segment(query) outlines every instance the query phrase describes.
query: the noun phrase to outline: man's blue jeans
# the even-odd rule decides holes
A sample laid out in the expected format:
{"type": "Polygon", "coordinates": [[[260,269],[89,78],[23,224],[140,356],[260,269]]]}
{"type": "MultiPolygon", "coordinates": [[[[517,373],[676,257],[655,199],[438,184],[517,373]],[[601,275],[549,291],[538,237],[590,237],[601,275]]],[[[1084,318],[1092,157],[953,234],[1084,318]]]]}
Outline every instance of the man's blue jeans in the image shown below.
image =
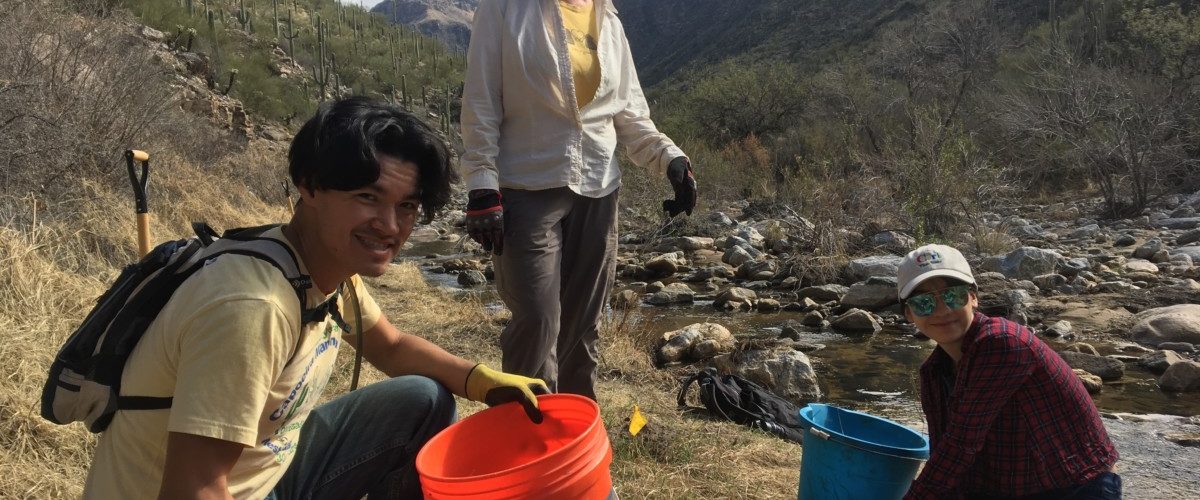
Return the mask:
{"type": "Polygon", "coordinates": [[[421,498],[420,486],[414,463],[417,453],[429,439],[456,420],[456,406],[452,395],[440,384],[428,378],[417,376],[403,376],[369,385],[335,399],[314,409],[303,426],[297,452],[289,468],[267,499],[274,500],[311,499],[350,499],[421,498]]]}

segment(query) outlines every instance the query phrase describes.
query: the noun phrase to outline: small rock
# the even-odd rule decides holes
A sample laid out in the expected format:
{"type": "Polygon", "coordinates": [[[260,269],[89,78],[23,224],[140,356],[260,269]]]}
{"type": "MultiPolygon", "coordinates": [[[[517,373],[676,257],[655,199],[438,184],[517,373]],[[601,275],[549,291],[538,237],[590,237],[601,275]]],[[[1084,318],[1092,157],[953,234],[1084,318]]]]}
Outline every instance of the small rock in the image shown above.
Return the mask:
{"type": "Polygon", "coordinates": [[[1102,392],[1103,386],[1103,382],[1100,377],[1097,376],[1080,369],[1073,369],[1073,371],[1079,378],[1088,393],[1094,395],[1102,392]]]}
{"type": "Polygon", "coordinates": [[[1160,271],[1157,265],[1149,261],[1135,258],[1128,260],[1125,264],[1125,268],[1130,271],[1138,272],[1157,273],[1160,271]]]}
{"type": "Polygon", "coordinates": [[[1058,321],[1046,328],[1045,333],[1047,336],[1056,337],[1070,337],[1073,333],[1073,326],[1069,321],[1061,320],[1063,321],[1058,321]]]}
{"type": "Polygon", "coordinates": [[[802,325],[810,327],[819,327],[825,319],[824,315],[819,311],[814,310],[807,313],[801,321],[802,325]]]}
{"type": "Polygon", "coordinates": [[[736,361],[732,355],[722,355],[712,361],[719,371],[736,373],[801,406],[821,398],[821,391],[809,358],[803,353],[790,347],[768,350],[750,350],[739,353],[736,361]]]}
{"type": "Polygon", "coordinates": [[[881,248],[884,250],[899,254],[906,253],[916,246],[916,240],[911,236],[901,232],[893,231],[883,231],[873,235],[868,239],[868,243],[873,247],[881,248]]]}
{"type": "Polygon", "coordinates": [[[1064,349],[1068,351],[1089,354],[1093,356],[1100,356],[1098,350],[1090,344],[1081,342],[1077,342],[1069,345],[1064,349]]]}
{"type": "Polygon", "coordinates": [[[1069,237],[1075,239],[1090,239],[1095,237],[1100,231],[1099,225],[1095,224],[1090,224],[1079,228],[1070,233],[1069,237]]]}
{"type": "Polygon", "coordinates": [[[645,290],[646,293],[656,293],[662,290],[666,287],[665,284],[660,281],[656,281],[646,285],[645,290]]]}
{"type": "Polygon", "coordinates": [[[1179,362],[1186,361],[1186,359],[1175,351],[1165,350],[1160,350],[1142,357],[1137,363],[1156,374],[1162,374],[1172,365],[1179,362]]]}
{"type": "Polygon", "coordinates": [[[651,272],[654,276],[662,278],[669,277],[678,272],[679,268],[687,264],[682,254],[673,252],[661,255],[650,260],[644,266],[647,270],[651,272]]]}
{"type": "Polygon", "coordinates": [[[855,308],[847,311],[832,321],[831,324],[832,328],[840,332],[853,333],[862,333],[873,334],[882,330],[882,327],[874,315],[867,311],[855,308]]]}
{"type": "Polygon", "coordinates": [[[846,307],[854,307],[874,311],[880,310],[898,302],[897,293],[897,287],[895,278],[873,277],[864,282],[860,282],[851,286],[848,292],[841,300],[841,304],[846,307]]]}
{"type": "Polygon", "coordinates": [[[691,304],[694,300],[694,291],[684,283],[673,283],[654,293],[646,301],[652,305],[661,306],[679,304],[691,304]]]}
{"type": "Polygon", "coordinates": [[[1195,347],[1192,343],[1184,342],[1163,342],[1158,344],[1158,348],[1164,350],[1169,350],[1181,353],[1192,353],[1196,351],[1195,347]]]}
{"type": "Polygon", "coordinates": [[[902,257],[893,255],[886,255],[882,256],[873,256],[852,260],[847,266],[845,270],[845,274],[848,279],[853,282],[864,281],[873,276],[892,277],[896,276],[899,265],[903,259],[902,257]]]}
{"type": "Polygon", "coordinates": [[[641,304],[641,295],[635,291],[626,289],[614,295],[612,300],[614,308],[621,310],[636,308],[641,304]]]}
{"type": "Polygon", "coordinates": [[[1184,361],[1171,364],[1158,380],[1158,385],[1164,390],[1174,392],[1187,392],[1200,390],[1200,362],[1192,361],[1184,361]]]}
{"type": "Polygon", "coordinates": [[[155,29],[148,26],[142,26],[140,30],[140,35],[144,38],[153,42],[162,42],[165,38],[165,34],[161,31],[155,29]]]}
{"type": "Polygon", "coordinates": [[[1071,351],[1063,351],[1058,354],[1067,362],[1070,367],[1081,369],[1098,376],[1103,380],[1107,381],[1120,379],[1124,373],[1124,364],[1119,361],[1110,358],[1077,352],[1071,351]]]}
{"type": "Polygon", "coordinates": [[[1137,259],[1148,259],[1158,252],[1164,249],[1164,244],[1159,238],[1152,238],[1136,249],[1133,253],[1133,257],[1137,259]]]}
{"type": "Polygon", "coordinates": [[[747,310],[753,309],[758,300],[757,293],[749,289],[738,287],[731,287],[719,293],[715,298],[713,302],[713,306],[718,309],[727,310],[732,310],[736,309],[747,310]]]}
{"type": "Polygon", "coordinates": [[[808,298],[818,302],[840,301],[848,292],[849,288],[845,286],[836,284],[827,284],[829,285],[813,286],[803,288],[797,292],[799,298],[808,298]]]}
{"type": "Polygon", "coordinates": [[[789,322],[789,323],[782,326],[781,331],[780,337],[798,341],[801,339],[801,330],[793,324],[789,322]]]}
{"type": "Polygon", "coordinates": [[[678,330],[666,332],[661,336],[658,349],[659,359],[661,363],[696,361],[710,358],[719,354],[731,352],[735,348],[736,340],[727,328],[719,324],[713,323],[697,323],[678,330]]]}
{"type": "Polygon", "coordinates": [[[1014,250],[1006,255],[999,263],[999,272],[1012,279],[1031,279],[1037,276],[1054,272],[1063,258],[1057,251],[1025,246],[1014,250]]]}
{"type": "Polygon", "coordinates": [[[1169,218],[1158,220],[1156,223],[1157,226],[1169,229],[1179,229],[1188,230],[1200,227],[1200,217],[1186,217],[1182,218],[1169,218]]]}
{"type": "Polygon", "coordinates": [[[1163,433],[1162,437],[1167,440],[1182,446],[1189,447],[1200,447],[1200,433],[1190,432],[1192,433],[1175,432],[1163,433]]]}
{"type": "Polygon", "coordinates": [[[458,284],[465,287],[474,287],[483,285],[487,283],[487,279],[481,271],[475,270],[464,270],[458,274],[457,279],[458,284]]]}
{"type": "Polygon", "coordinates": [[[1136,243],[1136,238],[1129,234],[1122,234],[1117,237],[1113,244],[1117,247],[1123,247],[1132,245],[1136,243]]]}
{"type": "Polygon", "coordinates": [[[757,310],[760,312],[776,312],[781,309],[781,305],[779,301],[775,299],[771,299],[760,299],[757,305],[757,310]]]}
{"type": "Polygon", "coordinates": [[[1195,229],[1186,232],[1176,238],[1175,245],[1181,246],[1188,245],[1193,243],[1200,242],[1200,229],[1195,229]]]}
{"type": "Polygon", "coordinates": [[[739,267],[747,262],[754,260],[754,258],[744,247],[738,246],[730,246],[722,256],[722,262],[729,264],[735,267],[739,267]]]}
{"type": "Polygon", "coordinates": [[[1036,276],[1032,280],[1039,289],[1048,290],[1054,290],[1068,283],[1069,281],[1067,277],[1063,275],[1055,273],[1036,276]]]}

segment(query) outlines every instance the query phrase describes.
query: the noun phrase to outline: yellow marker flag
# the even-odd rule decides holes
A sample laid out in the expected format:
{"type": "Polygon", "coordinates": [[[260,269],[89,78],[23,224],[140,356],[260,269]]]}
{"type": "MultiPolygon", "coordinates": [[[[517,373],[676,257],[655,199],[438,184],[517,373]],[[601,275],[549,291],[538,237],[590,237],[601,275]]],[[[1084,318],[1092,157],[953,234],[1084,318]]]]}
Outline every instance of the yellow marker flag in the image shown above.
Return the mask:
{"type": "Polygon", "coordinates": [[[629,431],[632,436],[636,436],[648,422],[647,420],[640,411],[639,407],[635,404],[633,408],[633,412],[630,418],[629,431]]]}

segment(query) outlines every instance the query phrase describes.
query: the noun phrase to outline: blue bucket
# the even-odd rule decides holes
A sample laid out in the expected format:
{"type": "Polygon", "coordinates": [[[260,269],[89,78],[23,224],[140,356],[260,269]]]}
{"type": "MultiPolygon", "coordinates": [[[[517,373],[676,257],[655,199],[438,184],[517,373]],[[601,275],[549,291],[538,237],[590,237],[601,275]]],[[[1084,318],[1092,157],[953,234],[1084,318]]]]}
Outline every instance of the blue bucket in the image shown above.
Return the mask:
{"type": "Polygon", "coordinates": [[[799,416],[805,431],[798,498],[811,500],[888,499],[901,499],[915,478],[920,465],[929,455],[928,439],[922,434],[890,420],[822,404],[810,404],[800,410],[799,416]]]}

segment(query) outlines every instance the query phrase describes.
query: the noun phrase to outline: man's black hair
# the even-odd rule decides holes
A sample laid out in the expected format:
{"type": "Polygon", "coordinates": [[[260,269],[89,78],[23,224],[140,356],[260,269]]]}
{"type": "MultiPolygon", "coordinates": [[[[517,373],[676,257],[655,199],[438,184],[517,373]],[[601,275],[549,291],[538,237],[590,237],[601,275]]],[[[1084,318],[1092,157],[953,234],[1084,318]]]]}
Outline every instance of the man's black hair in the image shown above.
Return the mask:
{"type": "Polygon", "coordinates": [[[289,173],[293,184],[301,189],[349,191],[362,188],[376,182],[380,175],[378,156],[383,155],[414,163],[418,168],[418,188],[424,223],[429,223],[450,200],[452,183],[458,182],[458,175],[450,164],[450,154],[444,142],[432,128],[412,114],[395,105],[379,100],[358,96],[322,103],[314,116],[304,124],[293,140],[289,152],[289,173]]]}

